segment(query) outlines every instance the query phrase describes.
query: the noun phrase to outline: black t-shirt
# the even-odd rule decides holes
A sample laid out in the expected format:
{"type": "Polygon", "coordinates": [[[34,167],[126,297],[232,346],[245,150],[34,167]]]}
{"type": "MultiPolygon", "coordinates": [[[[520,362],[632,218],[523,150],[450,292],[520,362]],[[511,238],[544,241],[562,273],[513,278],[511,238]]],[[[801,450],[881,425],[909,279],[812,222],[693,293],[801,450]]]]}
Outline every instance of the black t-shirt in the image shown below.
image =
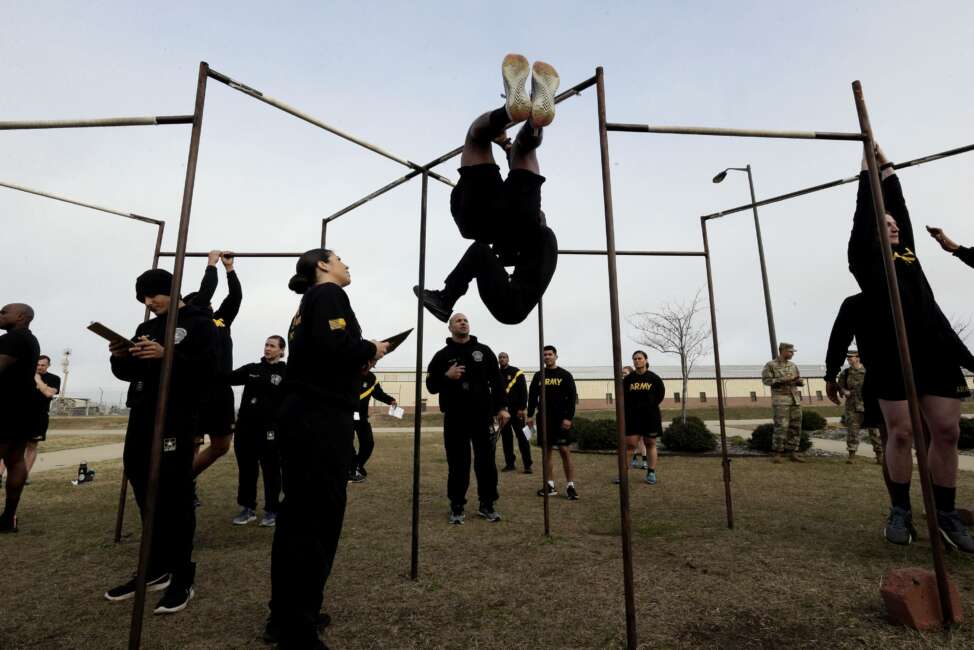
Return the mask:
{"type": "Polygon", "coordinates": [[[36,369],[40,352],[40,345],[30,329],[13,329],[0,337],[0,355],[6,355],[16,359],[13,364],[0,373],[0,412],[12,415],[16,424],[20,426],[22,420],[29,415],[35,402],[34,396],[37,391],[35,380],[36,369]]]}
{"type": "Polygon", "coordinates": [[[628,435],[634,435],[648,433],[661,433],[662,427],[660,405],[665,395],[665,386],[663,380],[656,374],[648,370],[642,374],[633,371],[623,379],[624,400],[626,429],[628,435]]]}
{"type": "MultiPolygon", "coordinates": [[[[577,397],[577,390],[572,374],[563,368],[558,367],[553,369],[545,369],[545,413],[547,421],[553,423],[559,423],[563,420],[574,420],[577,397]]],[[[533,376],[529,392],[528,415],[531,418],[539,407],[540,397],[540,385],[541,373],[537,372],[533,376]]]]}
{"type": "Polygon", "coordinates": [[[298,312],[293,319],[289,332],[290,352],[285,390],[310,391],[330,404],[352,411],[358,408],[362,367],[376,354],[375,345],[362,338],[362,331],[344,290],[335,283],[323,283],[313,287],[304,294],[298,312]]]}
{"type": "MultiPolygon", "coordinates": [[[[35,398],[41,415],[49,413],[50,407],[53,397],[47,397],[38,390],[35,385],[35,398]]],[[[61,385],[61,381],[60,377],[49,372],[40,375],[43,383],[50,388],[60,391],[61,385]]]]}

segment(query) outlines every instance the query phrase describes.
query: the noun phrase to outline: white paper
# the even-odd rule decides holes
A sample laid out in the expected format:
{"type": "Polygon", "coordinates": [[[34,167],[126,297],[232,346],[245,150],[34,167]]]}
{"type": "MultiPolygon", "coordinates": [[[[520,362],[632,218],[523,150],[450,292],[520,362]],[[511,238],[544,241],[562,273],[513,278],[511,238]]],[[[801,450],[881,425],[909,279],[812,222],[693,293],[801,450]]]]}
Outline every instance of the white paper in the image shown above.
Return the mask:
{"type": "Polygon", "coordinates": [[[355,421],[359,421],[360,419],[360,414],[358,411],[354,411],[353,414],[353,420],[355,421]]]}
{"type": "Polygon", "coordinates": [[[402,419],[404,415],[404,410],[402,407],[390,405],[388,413],[389,416],[399,419],[402,419]]]}
{"type": "Polygon", "coordinates": [[[523,430],[522,430],[526,439],[526,440],[531,441],[534,433],[531,427],[529,426],[524,426],[523,430]]]}

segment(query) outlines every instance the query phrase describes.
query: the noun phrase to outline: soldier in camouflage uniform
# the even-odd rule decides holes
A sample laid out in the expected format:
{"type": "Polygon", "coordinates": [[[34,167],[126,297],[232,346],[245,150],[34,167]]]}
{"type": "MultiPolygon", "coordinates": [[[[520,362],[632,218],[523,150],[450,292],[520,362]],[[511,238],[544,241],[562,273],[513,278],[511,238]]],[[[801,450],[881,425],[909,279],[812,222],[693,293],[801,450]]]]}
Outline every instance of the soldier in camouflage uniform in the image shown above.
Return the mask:
{"type": "MultiPolygon", "coordinates": [[[[866,370],[861,363],[857,350],[849,350],[847,357],[849,364],[838,376],[837,383],[840,392],[845,399],[845,421],[847,428],[847,448],[849,456],[847,462],[851,464],[858,450],[860,429],[862,425],[865,411],[862,391],[865,378],[866,370]]],[[[878,428],[867,428],[867,436],[873,448],[877,464],[882,464],[883,451],[878,428]]]]}
{"type": "Polygon", "coordinates": [[[805,462],[798,454],[801,434],[802,419],[800,387],[804,385],[797,366],[791,361],[796,351],[794,345],[787,343],[780,343],[778,356],[766,364],[762,372],[762,383],[771,388],[774,425],[773,448],[774,453],[773,462],[780,463],[784,452],[789,453],[789,459],[795,462],[805,462]]]}

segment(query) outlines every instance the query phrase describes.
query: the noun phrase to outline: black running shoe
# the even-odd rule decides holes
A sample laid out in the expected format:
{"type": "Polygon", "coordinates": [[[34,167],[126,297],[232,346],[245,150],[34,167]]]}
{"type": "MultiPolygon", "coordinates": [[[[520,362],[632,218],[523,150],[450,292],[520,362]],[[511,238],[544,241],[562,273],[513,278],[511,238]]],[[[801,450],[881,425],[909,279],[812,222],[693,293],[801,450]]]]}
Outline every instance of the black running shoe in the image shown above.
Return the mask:
{"type": "Polygon", "coordinates": [[[0,534],[11,533],[18,533],[17,519],[15,515],[7,517],[0,515],[0,534]]]}
{"type": "Polygon", "coordinates": [[[154,610],[154,614],[158,615],[171,614],[176,613],[185,609],[189,602],[196,594],[192,585],[181,585],[174,581],[168,587],[154,610]]]}
{"type": "Polygon", "coordinates": [[[956,510],[949,512],[938,511],[937,512],[937,519],[941,536],[947,546],[968,553],[974,553],[974,539],[962,521],[959,514],[956,510]]]}
{"type": "MultiPolygon", "coordinates": [[[[424,305],[429,312],[439,320],[445,323],[448,322],[452,312],[452,304],[448,304],[448,301],[444,299],[443,292],[441,291],[425,289],[422,293],[421,297],[424,305]]],[[[418,285],[413,287],[413,291],[416,296],[420,298],[420,293],[418,285]]]]}
{"type": "MultiPolygon", "coordinates": [[[[134,577],[125,583],[109,590],[103,596],[108,600],[114,602],[123,601],[133,598],[136,590],[136,580],[134,577]]],[[[159,591],[168,588],[170,584],[170,574],[167,573],[160,576],[146,578],[146,593],[150,592],[159,591]]]]}
{"type": "Polygon", "coordinates": [[[531,466],[526,466],[523,471],[524,474],[533,474],[533,470],[531,466]]]}
{"type": "Polygon", "coordinates": [[[491,523],[501,521],[501,515],[494,508],[492,504],[481,504],[477,514],[491,523]]]}
{"type": "Polygon", "coordinates": [[[516,471],[516,467],[512,465],[510,466],[506,466],[504,467],[499,471],[504,472],[511,472],[516,471]]]}
{"type": "Polygon", "coordinates": [[[578,500],[579,498],[578,494],[573,484],[569,484],[566,489],[566,495],[569,500],[578,500]]]}
{"type": "Polygon", "coordinates": [[[890,508],[890,513],[884,531],[884,536],[887,541],[894,544],[906,546],[911,544],[917,537],[916,531],[912,523],[912,511],[895,506],[890,508]]]}
{"type": "MultiPolygon", "coordinates": [[[[558,494],[556,487],[552,484],[547,484],[547,496],[554,496],[558,494]]],[[[546,491],[544,487],[537,491],[537,495],[543,497],[546,491]]]]}
{"type": "MultiPolygon", "coordinates": [[[[263,641],[269,644],[273,644],[278,643],[280,636],[280,625],[269,616],[266,622],[264,631],[262,637],[263,641]]],[[[316,621],[316,623],[319,633],[331,624],[331,618],[329,614],[320,612],[316,621]]]]}

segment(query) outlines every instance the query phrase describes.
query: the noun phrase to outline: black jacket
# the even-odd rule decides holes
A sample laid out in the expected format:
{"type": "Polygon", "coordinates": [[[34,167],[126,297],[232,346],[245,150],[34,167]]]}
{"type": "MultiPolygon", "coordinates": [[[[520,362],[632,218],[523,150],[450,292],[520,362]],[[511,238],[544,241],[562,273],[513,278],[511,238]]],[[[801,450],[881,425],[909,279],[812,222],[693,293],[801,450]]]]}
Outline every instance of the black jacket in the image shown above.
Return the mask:
{"type": "MultiPolygon", "coordinates": [[[[558,366],[556,369],[545,369],[545,409],[547,422],[557,422],[574,419],[577,397],[577,390],[573,377],[570,372],[558,366]]],[[[539,407],[541,373],[537,372],[533,376],[529,392],[528,415],[531,418],[539,407]]]]}
{"type": "MultiPolygon", "coordinates": [[[[192,434],[202,398],[208,391],[217,369],[217,330],[207,310],[188,304],[178,310],[176,341],[167,411],[166,430],[181,434],[192,434]]],[[[159,390],[161,359],[142,360],[129,356],[110,356],[111,368],[115,378],[129,382],[126,405],[131,409],[128,427],[129,434],[135,433],[140,436],[151,436],[159,390]]],[[[167,315],[161,315],[142,323],[137,327],[133,341],[144,335],[151,340],[164,344],[167,315]]]]}
{"type": "Polygon", "coordinates": [[[969,266],[974,268],[974,248],[961,246],[958,250],[952,254],[969,266]]]}
{"type": "Polygon", "coordinates": [[[371,342],[363,339],[361,329],[345,291],[335,283],[324,283],[313,287],[304,294],[298,312],[294,317],[289,332],[290,354],[284,393],[303,392],[312,394],[332,406],[352,411],[358,408],[362,367],[375,356],[376,348],[371,342]]]}
{"type": "Polygon", "coordinates": [[[474,335],[465,343],[457,343],[452,338],[446,339],[446,346],[435,354],[427,369],[426,386],[430,393],[439,395],[440,412],[458,414],[492,416],[504,408],[505,404],[504,386],[496,357],[489,347],[479,342],[474,335]],[[465,372],[459,380],[448,379],[444,373],[455,363],[465,367],[465,372]]]}
{"type": "MultiPolygon", "coordinates": [[[[227,273],[228,294],[219,307],[213,312],[212,317],[220,335],[218,339],[218,371],[220,379],[224,379],[233,371],[233,345],[231,333],[231,326],[239,312],[242,300],[242,289],[235,270],[227,273]]],[[[200,288],[192,300],[192,304],[208,309],[218,284],[217,272],[215,266],[207,266],[200,288]]]]}
{"type": "Polygon", "coordinates": [[[385,404],[390,404],[397,400],[384,392],[375,375],[370,370],[362,378],[360,385],[361,391],[359,395],[359,406],[358,408],[360,420],[368,420],[370,400],[373,398],[385,404]]]}
{"type": "Polygon", "coordinates": [[[660,376],[648,370],[641,375],[633,371],[623,378],[625,421],[628,435],[634,435],[653,432],[662,433],[662,423],[660,406],[665,396],[665,384],[660,376]]]}
{"type": "Polygon", "coordinates": [[[527,383],[523,371],[513,366],[509,365],[505,368],[500,368],[505,390],[505,402],[508,409],[513,417],[519,410],[526,409],[528,400],[527,383]]]}
{"type": "Polygon", "coordinates": [[[243,385],[244,389],[238,414],[237,428],[264,431],[274,428],[275,415],[280,404],[282,395],[281,386],[286,375],[287,365],[283,359],[273,364],[262,358],[259,362],[248,364],[233,371],[229,377],[229,385],[243,385]]]}

